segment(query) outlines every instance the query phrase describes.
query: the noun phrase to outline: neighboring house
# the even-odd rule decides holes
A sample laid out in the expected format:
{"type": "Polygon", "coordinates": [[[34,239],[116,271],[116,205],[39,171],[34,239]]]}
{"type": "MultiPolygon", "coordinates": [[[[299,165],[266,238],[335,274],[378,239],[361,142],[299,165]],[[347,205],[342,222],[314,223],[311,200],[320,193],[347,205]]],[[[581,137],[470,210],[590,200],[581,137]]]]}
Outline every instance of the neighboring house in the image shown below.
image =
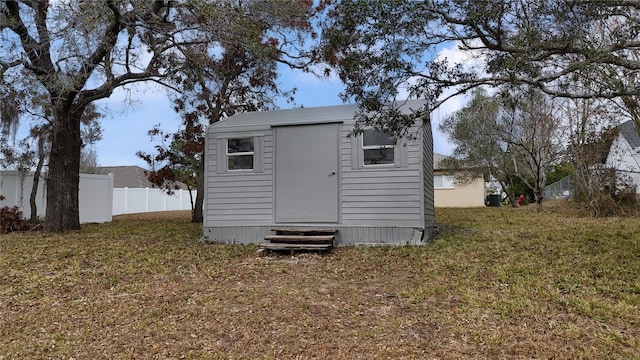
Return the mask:
{"type": "MultiPolygon", "coordinates": [[[[157,188],[157,185],[151,183],[147,177],[146,170],[138,166],[102,166],[95,168],[95,174],[113,174],[113,187],[118,189],[123,188],[157,188]]],[[[187,185],[181,181],[176,181],[178,189],[187,190],[187,185]]]]}
{"type": "Polygon", "coordinates": [[[434,199],[435,207],[480,207],[485,205],[485,181],[483,176],[477,176],[472,179],[464,181],[457,180],[464,174],[463,170],[455,170],[443,169],[440,165],[440,161],[446,158],[445,155],[434,153],[434,199]]]}
{"type": "MultiPolygon", "coordinates": [[[[393,243],[397,244],[424,243],[430,240],[434,225],[433,188],[432,137],[430,124],[418,122],[414,129],[416,140],[401,140],[394,145],[387,135],[369,129],[359,136],[348,136],[354,125],[354,118],[357,108],[353,105],[242,113],[209,126],[206,139],[206,187],[203,231],[205,239],[213,242],[234,243],[259,243],[275,228],[329,229],[338,230],[334,244],[339,245],[393,243]]],[[[404,110],[422,105],[422,102],[408,102],[403,105],[404,110]]]]}
{"type": "Polygon", "coordinates": [[[98,167],[93,170],[99,174],[112,174],[114,179],[113,194],[113,204],[112,211],[113,215],[148,212],[155,211],[184,210],[191,209],[191,201],[196,195],[195,188],[190,194],[187,190],[186,184],[177,181],[178,189],[171,195],[166,194],[163,190],[158,188],[147,179],[146,170],[138,166],[110,166],[108,167],[98,167]]]}
{"type": "Polygon", "coordinates": [[[99,167],[95,168],[95,173],[100,174],[113,174],[114,178],[114,188],[151,188],[155,187],[147,178],[145,174],[146,170],[138,166],[110,166],[106,167],[99,167]]]}
{"type": "Polygon", "coordinates": [[[636,193],[640,192],[640,137],[635,124],[631,119],[617,127],[619,134],[614,138],[608,153],[605,164],[609,168],[615,169],[617,178],[625,182],[632,181],[636,188],[636,193]]]}
{"type": "MultiPolygon", "coordinates": [[[[108,174],[110,173],[114,174],[114,188],[157,188],[157,186],[149,181],[146,175],[147,170],[144,169],[138,166],[111,166],[107,167],[99,167],[95,168],[95,173],[100,174],[108,174]]],[[[187,190],[186,184],[178,181],[174,184],[177,184],[177,189],[187,190]]]]}

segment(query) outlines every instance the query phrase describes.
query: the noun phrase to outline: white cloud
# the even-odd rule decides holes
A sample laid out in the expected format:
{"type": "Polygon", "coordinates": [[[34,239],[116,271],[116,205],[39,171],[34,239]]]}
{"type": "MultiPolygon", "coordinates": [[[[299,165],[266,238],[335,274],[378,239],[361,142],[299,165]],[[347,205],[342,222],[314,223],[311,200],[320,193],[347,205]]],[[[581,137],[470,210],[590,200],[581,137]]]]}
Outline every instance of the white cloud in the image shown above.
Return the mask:
{"type": "MultiPolygon", "coordinates": [[[[448,155],[452,153],[453,149],[453,145],[449,143],[447,136],[438,130],[440,123],[449,115],[459,110],[467,104],[469,100],[469,94],[461,94],[453,97],[449,99],[433,112],[431,118],[434,137],[434,151],[443,154],[448,155]]],[[[467,71],[474,70],[480,74],[484,74],[483,70],[486,58],[483,52],[478,50],[470,51],[461,51],[459,42],[454,42],[449,46],[444,48],[437,53],[436,59],[442,60],[446,59],[452,66],[457,65],[462,65],[467,71]]],[[[449,89],[441,95],[441,100],[455,93],[456,89],[449,89]]]]}
{"type": "MultiPolygon", "coordinates": [[[[446,60],[451,67],[461,65],[465,71],[471,72],[475,72],[478,76],[482,76],[486,75],[485,70],[486,60],[485,51],[481,50],[462,50],[460,41],[451,43],[451,45],[440,50],[436,55],[436,60],[446,60]]],[[[448,114],[458,110],[468,102],[468,95],[459,95],[447,100],[441,107],[441,113],[448,114]]],[[[455,93],[458,90],[454,88],[448,89],[441,95],[440,99],[442,100],[455,93]]],[[[471,44],[478,43],[480,41],[472,41],[471,44]]]]}
{"type": "MultiPolygon", "coordinates": [[[[458,65],[463,65],[466,70],[475,70],[480,74],[484,74],[484,66],[486,62],[486,51],[482,50],[461,50],[462,43],[458,41],[452,42],[450,46],[444,48],[437,53],[435,59],[438,60],[442,60],[446,59],[451,66],[458,65]]],[[[480,46],[479,40],[470,41],[470,46],[480,46]]]]}

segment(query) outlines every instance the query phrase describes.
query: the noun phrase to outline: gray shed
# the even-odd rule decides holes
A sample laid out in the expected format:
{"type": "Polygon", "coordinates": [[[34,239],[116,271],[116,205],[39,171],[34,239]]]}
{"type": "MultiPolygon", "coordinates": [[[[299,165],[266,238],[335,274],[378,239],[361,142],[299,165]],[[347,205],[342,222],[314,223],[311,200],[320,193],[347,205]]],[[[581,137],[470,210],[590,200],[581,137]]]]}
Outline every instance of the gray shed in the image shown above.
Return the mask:
{"type": "MultiPolygon", "coordinates": [[[[206,138],[204,229],[204,240],[223,243],[258,244],[275,228],[318,229],[330,229],[336,231],[334,245],[379,244],[420,244],[430,240],[434,224],[433,185],[433,144],[430,124],[418,122],[412,130],[416,136],[415,140],[402,139],[395,144],[391,143],[389,137],[370,129],[355,137],[347,137],[355,124],[356,105],[337,106],[244,113],[233,116],[209,127],[206,138]]],[[[410,101],[401,105],[404,110],[420,106],[422,102],[410,101]]]]}

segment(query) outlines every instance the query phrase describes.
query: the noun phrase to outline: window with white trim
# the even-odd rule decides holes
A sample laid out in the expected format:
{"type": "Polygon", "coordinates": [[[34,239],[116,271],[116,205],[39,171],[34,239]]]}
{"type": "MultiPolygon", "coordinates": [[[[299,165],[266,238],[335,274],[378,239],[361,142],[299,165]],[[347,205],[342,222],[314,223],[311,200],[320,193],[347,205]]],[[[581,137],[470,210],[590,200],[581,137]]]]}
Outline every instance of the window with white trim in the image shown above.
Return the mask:
{"type": "Polygon", "coordinates": [[[239,170],[254,170],[254,153],[255,155],[254,141],[254,137],[247,137],[245,138],[230,138],[226,140],[227,169],[228,171],[239,170]]]}
{"type": "Polygon", "coordinates": [[[434,188],[437,189],[451,189],[455,188],[455,178],[454,176],[444,175],[434,175],[434,188]]]}
{"type": "Polygon", "coordinates": [[[393,165],[395,164],[395,141],[389,134],[372,129],[367,129],[363,131],[362,138],[362,145],[364,166],[393,165]]]}

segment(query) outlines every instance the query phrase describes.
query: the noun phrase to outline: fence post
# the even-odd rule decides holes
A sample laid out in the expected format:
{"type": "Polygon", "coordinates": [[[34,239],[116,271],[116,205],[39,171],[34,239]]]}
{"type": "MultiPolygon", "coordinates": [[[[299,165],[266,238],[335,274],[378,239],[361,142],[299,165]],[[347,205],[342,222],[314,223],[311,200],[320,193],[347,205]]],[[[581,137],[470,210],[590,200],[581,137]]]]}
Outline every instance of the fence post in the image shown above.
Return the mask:
{"type": "Polygon", "coordinates": [[[111,195],[109,198],[109,206],[111,214],[113,217],[113,213],[114,187],[114,176],[113,172],[108,174],[109,178],[109,183],[111,195]]]}
{"type": "Polygon", "coordinates": [[[124,190],[124,202],[125,204],[124,209],[124,213],[127,214],[129,213],[128,206],[129,202],[128,197],[128,187],[125,187],[124,190]]]}
{"type": "Polygon", "coordinates": [[[22,195],[20,190],[21,190],[23,184],[22,183],[22,177],[18,174],[20,173],[16,171],[16,178],[15,197],[15,201],[16,205],[20,207],[24,210],[22,202],[22,195]]]}

